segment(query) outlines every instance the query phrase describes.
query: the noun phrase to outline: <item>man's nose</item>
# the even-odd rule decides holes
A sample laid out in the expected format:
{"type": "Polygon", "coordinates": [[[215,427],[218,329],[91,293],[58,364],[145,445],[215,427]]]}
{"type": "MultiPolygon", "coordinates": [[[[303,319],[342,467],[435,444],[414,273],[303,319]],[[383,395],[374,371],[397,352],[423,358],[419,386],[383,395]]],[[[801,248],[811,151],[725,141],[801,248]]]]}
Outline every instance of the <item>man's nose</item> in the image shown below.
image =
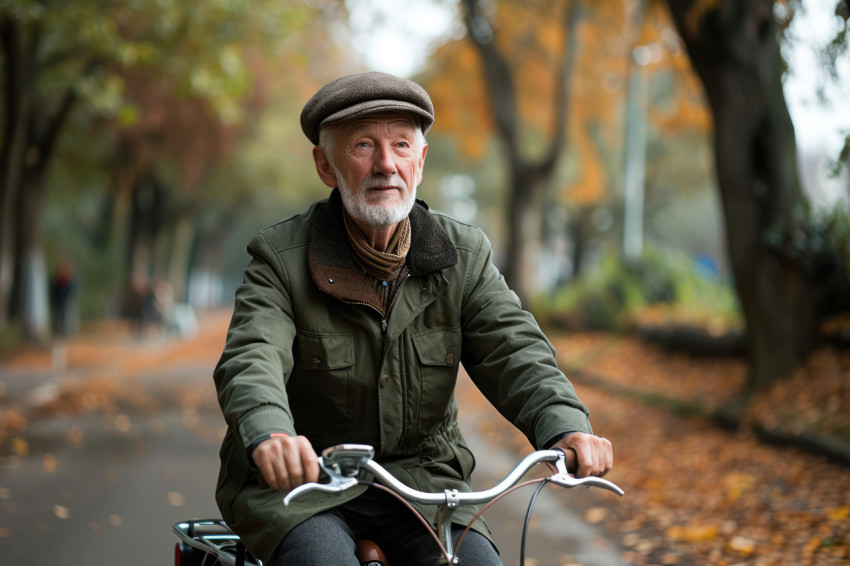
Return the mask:
{"type": "Polygon", "coordinates": [[[373,168],[373,173],[384,175],[391,175],[397,172],[397,169],[393,154],[390,147],[385,145],[379,145],[374,153],[373,168]]]}

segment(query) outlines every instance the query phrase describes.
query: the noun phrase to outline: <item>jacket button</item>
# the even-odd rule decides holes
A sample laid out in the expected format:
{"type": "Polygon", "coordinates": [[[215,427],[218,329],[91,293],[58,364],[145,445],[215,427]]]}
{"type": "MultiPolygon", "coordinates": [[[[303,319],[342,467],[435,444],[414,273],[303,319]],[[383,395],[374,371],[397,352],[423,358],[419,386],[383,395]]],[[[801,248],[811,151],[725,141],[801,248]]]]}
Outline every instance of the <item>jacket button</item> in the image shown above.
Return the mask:
{"type": "Polygon", "coordinates": [[[321,360],[315,357],[311,360],[310,365],[311,369],[317,369],[321,368],[322,364],[321,360]]]}
{"type": "Polygon", "coordinates": [[[429,289],[427,285],[422,285],[421,289],[421,293],[423,294],[427,294],[429,289]]]}
{"type": "Polygon", "coordinates": [[[380,378],[380,386],[383,387],[384,387],[388,384],[389,380],[389,376],[387,375],[382,375],[380,378]]]}
{"type": "Polygon", "coordinates": [[[449,365],[454,365],[455,359],[455,358],[454,354],[450,353],[446,355],[445,360],[446,364],[449,365]]]}

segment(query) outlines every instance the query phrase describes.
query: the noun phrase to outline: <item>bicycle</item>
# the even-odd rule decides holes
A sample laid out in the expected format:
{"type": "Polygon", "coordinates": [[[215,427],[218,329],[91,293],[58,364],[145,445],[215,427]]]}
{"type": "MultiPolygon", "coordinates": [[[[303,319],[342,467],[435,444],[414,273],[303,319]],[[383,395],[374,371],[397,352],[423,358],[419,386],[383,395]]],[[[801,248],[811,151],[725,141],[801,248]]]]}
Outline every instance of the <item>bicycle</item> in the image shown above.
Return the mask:
{"type": "MultiPolygon", "coordinates": [[[[459,552],[469,525],[454,545],[452,541],[451,519],[454,512],[462,505],[483,505],[471,524],[494,503],[512,491],[536,483],[540,484],[531,497],[526,515],[522,536],[520,563],[524,565],[525,541],[533,505],[543,487],[550,484],[566,488],[582,486],[598,487],[623,496],[623,490],[608,480],[596,477],[575,478],[567,472],[565,452],[558,450],[542,450],[533,452],[527,456],[497,485],[487,490],[476,492],[460,492],[456,490],[446,490],[441,493],[422,492],[411,488],[399,481],[373,459],[375,450],[370,446],[358,444],[344,444],[325,449],[319,459],[319,464],[323,483],[309,483],[299,486],[287,493],[283,499],[285,505],[311,491],[338,493],[364,483],[375,486],[397,497],[418,516],[439,547],[448,564],[460,564],[459,552]],[[409,502],[439,505],[436,533],[409,502]],[[549,476],[518,483],[534,465],[545,462],[554,464],[556,472],[549,476]],[[375,478],[375,482],[358,479],[364,471],[375,478]]],[[[262,566],[262,562],[249,554],[238,538],[220,518],[179,522],[172,528],[180,540],[175,547],[175,566],[262,566]]],[[[362,566],[388,566],[380,551],[366,541],[358,541],[358,549],[365,553],[360,556],[362,566]]]]}

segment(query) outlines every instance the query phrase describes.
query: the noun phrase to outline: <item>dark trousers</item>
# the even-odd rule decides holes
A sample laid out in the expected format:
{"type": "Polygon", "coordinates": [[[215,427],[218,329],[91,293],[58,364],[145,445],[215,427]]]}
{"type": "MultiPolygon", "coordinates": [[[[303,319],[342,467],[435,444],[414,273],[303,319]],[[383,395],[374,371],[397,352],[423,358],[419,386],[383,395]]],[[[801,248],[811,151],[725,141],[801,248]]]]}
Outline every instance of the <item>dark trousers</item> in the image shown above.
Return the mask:
{"type": "MultiPolygon", "coordinates": [[[[365,494],[350,502],[312,517],[292,530],[278,547],[269,563],[270,566],[325,566],[330,565],[349,566],[360,566],[355,556],[355,540],[368,539],[378,544],[386,555],[391,566],[434,566],[441,558],[442,554],[434,540],[411,512],[393,497],[377,489],[370,488],[365,494]]],[[[459,564],[474,566],[502,566],[501,561],[494,547],[485,536],[470,530],[458,550],[459,564]]],[[[456,544],[465,527],[454,527],[452,543],[456,544]]]]}

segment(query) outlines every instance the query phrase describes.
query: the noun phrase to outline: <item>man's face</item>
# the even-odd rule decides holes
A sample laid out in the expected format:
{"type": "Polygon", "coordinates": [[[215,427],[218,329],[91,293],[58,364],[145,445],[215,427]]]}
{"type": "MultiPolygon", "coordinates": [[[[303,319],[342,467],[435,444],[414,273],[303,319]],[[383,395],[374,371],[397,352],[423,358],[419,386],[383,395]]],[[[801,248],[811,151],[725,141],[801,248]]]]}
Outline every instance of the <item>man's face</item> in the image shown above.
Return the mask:
{"type": "Polygon", "coordinates": [[[346,210],[359,223],[378,229],[393,227],[408,215],[414,203],[417,187],[421,180],[427,146],[423,143],[417,143],[417,126],[405,117],[377,116],[363,119],[339,126],[334,144],[331,164],[346,210]]]}

